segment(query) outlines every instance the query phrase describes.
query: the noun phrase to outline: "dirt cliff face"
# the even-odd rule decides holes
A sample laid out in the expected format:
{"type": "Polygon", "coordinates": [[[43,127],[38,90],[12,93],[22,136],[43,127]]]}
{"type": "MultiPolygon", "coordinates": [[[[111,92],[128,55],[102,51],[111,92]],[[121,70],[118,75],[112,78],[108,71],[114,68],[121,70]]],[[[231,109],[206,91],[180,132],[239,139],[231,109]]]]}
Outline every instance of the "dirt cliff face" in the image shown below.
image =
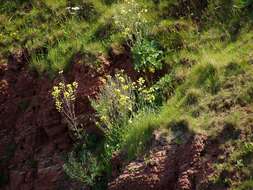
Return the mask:
{"type": "MultiPolygon", "coordinates": [[[[7,64],[0,64],[0,163],[0,176],[1,184],[5,184],[1,188],[5,190],[25,190],[34,189],[39,190],[68,189],[72,187],[79,188],[79,185],[67,179],[62,169],[63,161],[63,155],[70,151],[73,143],[68,132],[67,127],[64,121],[56,110],[51,95],[51,90],[54,84],[58,82],[58,79],[53,80],[49,80],[47,76],[40,76],[36,73],[30,70],[28,66],[28,53],[24,50],[20,50],[10,56],[7,64]]],[[[93,122],[91,118],[95,114],[90,104],[89,97],[95,97],[101,86],[103,79],[106,74],[114,73],[116,69],[124,69],[130,72],[134,70],[129,64],[131,60],[129,54],[125,52],[121,53],[116,53],[112,50],[110,62],[102,56],[98,59],[102,63],[100,69],[92,68],[85,63],[85,58],[81,55],[77,54],[73,59],[69,71],[66,75],[67,81],[77,81],[79,85],[77,94],[76,109],[77,115],[82,118],[82,122],[88,132],[101,134],[97,127],[94,128],[93,122]],[[112,60],[115,64],[110,64],[112,60]]]]}
{"type": "Polygon", "coordinates": [[[141,158],[134,161],[125,166],[119,176],[115,179],[109,184],[109,190],[122,190],[126,189],[145,190],[189,190],[198,189],[197,187],[202,183],[203,177],[208,170],[208,167],[202,168],[203,164],[202,162],[201,155],[205,149],[206,137],[202,135],[186,136],[184,137],[184,141],[181,145],[174,142],[168,142],[161,136],[160,136],[159,132],[155,132],[154,135],[153,145],[149,153],[146,158],[141,158]]]}
{"type": "MultiPolygon", "coordinates": [[[[1,179],[6,185],[2,188],[7,190],[30,189],[47,189],[70,188],[72,184],[64,175],[62,168],[63,163],[62,158],[63,154],[70,150],[72,143],[66,126],[63,122],[59,114],[55,109],[50,92],[55,81],[51,81],[45,77],[40,77],[35,73],[29,71],[27,64],[27,53],[23,50],[10,57],[7,64],[1,65],[0,78],[0,137],[0,170],[1,179]]],[[[89,115],[92,111],[89,101],[87,97],[92,96],[96,93],[101,83],[99,74],[85,66],[75,64],[68,75],[72,80],[76,80],[79,84],[77,105],[78,113],[89,115]]],[[[85,122],[88,122],[87,117],[85,122]]]]}
{"type": "MultiPolygon", "coordinates": [[[[10,57],[7,64],[2,64],[0,68],[0,172],[0,178],[3,185],[0,189],[7,190],[28,190],[32,189],[39,190],[70,189],[83,189],[82,185],[74,182],[70,180],[66,177],[62,168],[63,162],[63,157],[71,148],[73,143],[70,137],[66,126],[60,115],[56,110],[51,95],[51,90],[54,84],[58,82],[58,79],[50,80],[46,77],[40,76],[36,73],[29,70],[27,63],[27,54],[24,50],[18,52],[10,57]]],[[[112,162],[114,169],[112,179],[108,186],[108,190],[122,190],[127,189],[144,190],[183,190],[206,189],[205,178],[211,170],[209,166],[209,161],[205,161],[202,156],[206,150],[207,138],[202,135],[194,135],[186,134],[183,139],[183,143],[168,142],[159,132],[155,132],[154,137],[150,151],[145,158],[142,158],[125,165],[121,159],[116,160],[117,163],[112,162]]],[[[90,105],[89,97],[95,97],[103,83],[102,81],[106,74],[113,74],[116,69],[123,69],[133,78],[137,78],[138,74],[134,72],[131,66],[131,58],[126,52],[122,54],[113,51],[109,62],[105,57],[98,57],[102,64],[100,69],[96,69],[92,68],[86,64],[78,64],[84,60],[83,55],[76,55],[73,59],[72,65],[66,76],[67,81],[77,81],[79,85],[78,89],[76,107],[77,115],[82,117],[82,121],[88,132],[102,134],[93,124],[94,111],[90,105]]]]}

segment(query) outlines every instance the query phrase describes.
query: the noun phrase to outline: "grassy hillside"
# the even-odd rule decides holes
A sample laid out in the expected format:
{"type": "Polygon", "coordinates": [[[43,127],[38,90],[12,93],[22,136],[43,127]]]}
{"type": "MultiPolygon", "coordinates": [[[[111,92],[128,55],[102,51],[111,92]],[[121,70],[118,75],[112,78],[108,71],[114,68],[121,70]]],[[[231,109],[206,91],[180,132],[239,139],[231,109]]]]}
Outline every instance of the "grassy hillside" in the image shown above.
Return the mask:
{"type": "Polygon", "coordinates": [[[193,133],[205,134],[210,140],[219,139],[215,146],[224,152],[212,163],[215,170],[211,176],[207,176],[211,187],[218,189],[224,187],[237,190],[253,189],[253,137],[252,133],[253,93],[253,24],[253,0],[210,0],[206,1],[190,0],[185,1],[167,0],[124,0],[120,1],[112,0],[41,0],[37,1],[29,0],[3,1],[0,5],[0,62],[5,63],[10,55],[21,49],[26,49],[28,53],[28,60],[30,69],[54,79],[62,69],[67,72],[75,54],[82,54],[96,57],[89,65],[98,69],[101,63],[97,60],[100,55],[108,57],[111,49],[120,49],[127,46],[131,57],[131,61],[138,78],[130,78],[128,73],[124,71],[119,71],[113,76],[104,76],[105,86],[96,100],[90,99],[96,112],[96,125],[104,131],[104,139],[98,142],[93,140],[92,136],[83,135],[82,140],[77,141],[75,148],[69,155],[64,166],[66,172],[70,177],[89,185],[96,189],[104,189],[111,174],[111,167],[110,160],[116,152],[126,152],[125,163],[133,160],[139,156],[145,154],[154,130],[166,130],[169,137],[174,135],[172,129],[185,127],[193,133]]]}

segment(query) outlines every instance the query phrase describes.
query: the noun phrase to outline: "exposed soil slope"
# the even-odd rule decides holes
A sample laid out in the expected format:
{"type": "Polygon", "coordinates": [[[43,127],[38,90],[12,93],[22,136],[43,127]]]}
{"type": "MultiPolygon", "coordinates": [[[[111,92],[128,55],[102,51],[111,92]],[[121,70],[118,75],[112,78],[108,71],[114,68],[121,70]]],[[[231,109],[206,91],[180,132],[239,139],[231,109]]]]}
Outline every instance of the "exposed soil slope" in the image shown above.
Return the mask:
{"type": "MultiPolygon", "coordinates": [[[[3,189],[11,189],[15,190],[20,189],[57,189],[62,186],[66,188],[72,184],[65,180],[62,168],[62,154],[70,149],[72,143],[67,130],[66,126],[61,119],[60,115],[55,109],[50,92],[54,82],[44,77],[38,78],[37,74],[32,72],[28,71],[26,58],[27,56],[25,51],[20,51],[10,57],[8,65],[1,65],[1,94],[0,98],[1,102],[0,108],[1,112],[0,119],[0,147],[1,169],[1,174],[5,180],[10,182],[3,189]]],[[[78,93],[78,110],[79,114],[84,113],[88,116],[92,111],[87,97],[95,94],[101,84],[99,73],[92,70],[87,67],[75,64],[70,73],[74,80],[78,81],[80,85],[78,93]]],[[[87,126],[89,121],[85,119],[87,126]]]]}
{"type": "Polygon", "coordinates": [[[122,173],[112,182],[108,185],[110,190],[121,190],[125,189],[146,190],[189,190],[196,189],[196,186],[199,186],[205,176],[204,172],[208,172],[206,167],[203,171],[202,158],[201,156],[205,148],[206,141],[206,137],[202,135],[183,135],[184,141],[182,144],[178,144],[172,140],[173,141],[167,141],[165,137],[162,136],[160,132],[156,131],[154,133],[153,144],[149,154],[145,158],[141,158],[125,166],[122,173]]]}
{"type": "MultiPolygon", "coordinates": [[[[68,189],[73,185],[77,188],[75,183],[67,180],[62,168],[63,160],[63,155],[70,150],[73,144],[64,121],[56,110],[51,95],[51,89],[58,79],[50,80],[45,76],[39,77],[38,74],[29,70],[27,60],[28,55],[25,50],[21,50],[9,57],[8,64],[2,64],[0,69],[0,108],[1,112],[0,117],[0,167],[1,171],[0,175],[6,185],[3,189],[13,190],[24,189],[34,189],[49,190],[61,188],[68,189]]],[[[115,69],[124,69],[134,76],[133,69],[130,64],[131,58],[127,52],[119,53],[112,49],[110,59],[113,64],[102,56],[98,57],[101,63],[101,69],[92,68],[86,65],[83,55],[77,54],[73,59],[72,66],[66,76],[69,81],[77,81],[79,85],[77,94],[76,109],[78,115],[82,120],[82,124],[86,127],[87,131],[100,135],[102,133],[93,125],[92,116],[94,112],[90,104],[89,97],[94,97],[103,84],[102,80],[105,75],[110,73],[114,73],[115,69]],[[123,62],[127,64],[118,64],[123,62]]]]}

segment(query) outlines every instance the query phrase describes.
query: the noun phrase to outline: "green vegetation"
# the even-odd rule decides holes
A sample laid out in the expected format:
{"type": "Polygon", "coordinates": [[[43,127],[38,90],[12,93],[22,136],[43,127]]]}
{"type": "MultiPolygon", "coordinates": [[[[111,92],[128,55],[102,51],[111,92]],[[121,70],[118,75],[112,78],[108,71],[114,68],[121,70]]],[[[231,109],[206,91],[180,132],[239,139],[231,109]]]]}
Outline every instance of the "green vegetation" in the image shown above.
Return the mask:
{"type": "MultiPolygon", "coordinates": [[[[37,1],[29,0],[15,1],[4,1],[0,6],[0,61],[6,59],[18,49],[27,49],[30,69],[53,78],[62,70],[67,71],[75,55],[84,55],[88,60],[82,62],[94,68],[101,63],[97,60],[99,55],[110,56],[110,50],[113,45],[124,45],[131,56],[134,71],[139,75],[136,79],[124,70],[103,78],[104,86],[96,99],[89,99],[96,113],[96,124],[104,133],[103,140],[97,142],[88,134],[80,135],[75,147],[66,160],[64,167],[66,172],[70,177],[89,185],[96,189],[103,189],[111,175],[111,167],[110,162],[113,155],[119,153],[126,153],[125,163],[145,154],[149,146],[154,129],[167,131],[169,135],[174,135],[173,130],[182,130],[186,129],[193,133],[202,133],[207,135],[209,140],[217,140],[222,133],[222,140],[218,146],[222,150],[229,146],[227,158],[220,158],[214,163],[215,171],[213,176],[208,176],[208,181],[215,187],[227,187],[240,190],[252,189],[253,159],[253,138],[251,126],[252,114],[247,110],[252,110],[253,98],[253,36],[252,32],[253,26],[253,0],[219,0],[197,1],[190,0],[184,1],[167,0],[153,1],[143,0],[139,1],[131,0],[114,1],[110,0],[41,0],[37,1]],[[240,177],[232,180],[228,174],[237,172],[240,177]]],[[[66,93],[66,83],[54,88],[53,96],[56,101],[56,108],[62,112],[62,102],[68,100],[72,106],[74,101],[73,97],[77,86],[70,85],[70,98],[66,93]]],[[[26,110],[26,102],[20,102],[20,109],[26,110]]],[[[74,114],[73,107],[68,115],[74,114]]],[[[1,174],[0,181],[5,181],[1,174]]],[[[73,124],[76,132],[77,124],[73,124]]],[[[73,116],[74,123],[77,117],[73,116]]]]}

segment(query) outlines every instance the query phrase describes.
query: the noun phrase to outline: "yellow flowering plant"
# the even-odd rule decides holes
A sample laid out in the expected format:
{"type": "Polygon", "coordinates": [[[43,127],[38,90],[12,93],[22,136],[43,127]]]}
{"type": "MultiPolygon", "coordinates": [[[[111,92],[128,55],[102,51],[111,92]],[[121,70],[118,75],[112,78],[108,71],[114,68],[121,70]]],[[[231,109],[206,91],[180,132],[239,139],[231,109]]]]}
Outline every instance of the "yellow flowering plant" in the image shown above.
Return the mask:
{"type": "Polygon", "coordinates": [[[121,122],[125,122],[128,120],[129,116],[134,108],[135,98],[132,82],[131,82],[130,78],[123,74],[123,71],[118,71],[120,72],[116,73],[114,77],[110,76],[110,75],[106,77],[106,83],[99,96],[97,100],[91,100],[93,106],[97,112],[101,122],[107,126],[108,127],[117,123],[121,122]]]}
{"type": "Polygon", "coordinates": [[[154,89],[146,86],[144,78],[140,77],[136,82],[132,82],[130,78],[121,71],[119,71],[113,76],[107,76],[105,85],[100,94],[98,98],[91,100],[92,105],[97,112],[101,123],[100,124],[108,127],[123,124],[130,121],[133,116],[135,112],[137,112],[147,106],[153,105],[155,98],[155,93],[154,89]]]}
{"type": "Polygon", "coordinates": [[[75,112],[75,106],[76,94],[78,86],[77,82],[70,83],[72,84],[67,84],[64,78],[63,73],[62,71],[59,72],[61,80],[58,84],[53,87],[51,95],[52,95],[57,111],[61,113],[61,114],[66,120],[68,124],[69,129],[71,130],[76,138],[81,138],[81,129],[78,128],[78,123],[77,118],[75,112]]]}
{"type": "Polygon", "coordinates": [[[122,33],[127,40],[129,47],[131,47],[131,51],[133,55],[134,62],[134,66],[135,70],[154,73],[157,69],[158,70],[162,68],[162,51],[158,47],[154,40],[148,39],[149,34],[149,30],[147,18],[148,10],[147,8],[143,7],[141,3],[135,0],[124,0],[121,6],[115,14],[113,18],[116,26],[122,31],[122,33]]]}
{"type": "Polygon", "coordinates": [[[143,38],[143,36],[146,36],[147,30],[147,21],[145,18],[145,14],[147,14],[148,10],[142,6],[137,1],[133,0],[124,0],[121,7],[120,7],[116,13],[113,18],[115,23],[119,28],[122,32],[125,37],[130,40],[130,45],[134,44],[134,41],[138,41],[138,40],[143,38]]]}
{"type": "Polygon", "coordinates": [[[91,104],[96,111],[98,117],[97,126],[100,127],[104,130],[106,138],[104,146],[106,163],[110,165],[110,160],[113,153],[118,151],[121,148],[125,133],[126,129],[132,121],[132,119],[142,111],[148,107],[154,105],[155,96],[154,89],[146,86],[144,78],[140,77],[136,82],[133,82],[122,70],[117,72],[114,76],[107,76],[104,80],[104,86],[96,99],[91,99],[91,104]]]}
{"type": "Polygon", "coordinates": [[[156,98],[155,93],[155,89],[152,87],[147,87],[145,83],[146,83],[145,79],[142,77],[141,77],[134,83],[134,87],[137,93],[136,94],[136,104],[137,110],[140,110],[148,106],[153,106],[154,102],[156,98]]]}

